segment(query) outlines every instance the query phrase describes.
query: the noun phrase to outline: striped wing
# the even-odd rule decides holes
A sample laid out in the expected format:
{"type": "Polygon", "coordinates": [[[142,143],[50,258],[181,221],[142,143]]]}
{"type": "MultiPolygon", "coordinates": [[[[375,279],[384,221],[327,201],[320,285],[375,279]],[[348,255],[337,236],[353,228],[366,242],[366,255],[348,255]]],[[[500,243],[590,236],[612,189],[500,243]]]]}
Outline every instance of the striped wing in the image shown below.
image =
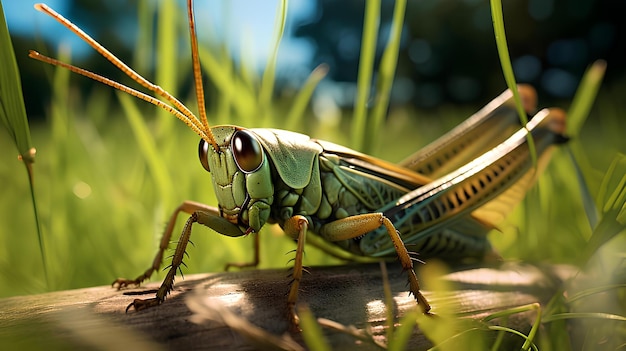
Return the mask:
{"type": "MultiPolygon", "coordinates": [[[[406,194],[378,210],[391,219],[407,244],[417,244],[417,249],[423,257],[456,251],[460,256],[478,254],[487,248],[486,233],[520,201],[549,158],[551,146],[563,140],[565,115],[559,110],[543,110],[536,114],[526,128],[520,128],[517,118],[511,118],[510,95],[505,93],[469,119],[473,122],[465,125],[466,131],[456,128],[433,143],[423,151],[416,153],[409,160],[397,165],[328,142],[318,141],[326,154],[331,153],[341,157],[345,167],[383,179],[407,190],[406,194]],[[417,159],[425,160],[452,170],[436,178],[422,174],[417,159]],[[492,145],[494,140],[480,141],[478,146],[468,147],[478,134],[493,135],[493,130],[497,130],[498,144],[492,145]],[[532,135],[538,156],[538,169],[533,168],[527,137],[528,133],[532,135]],[[473,150],[473,155],[451,152],[459,145],[466,145],[465,150],[473,150]],[[507,130],[512,130],[514,125],[517,131],[507,138],[500,137],[507,130]]],[[[360,251],[367,256],[384,256],[395,252],[385,232],[369,233],[360,240],[360,251]]],[[[435,175],[444,172],[427,166],[435,172],[426,172],[435,175]]]]}

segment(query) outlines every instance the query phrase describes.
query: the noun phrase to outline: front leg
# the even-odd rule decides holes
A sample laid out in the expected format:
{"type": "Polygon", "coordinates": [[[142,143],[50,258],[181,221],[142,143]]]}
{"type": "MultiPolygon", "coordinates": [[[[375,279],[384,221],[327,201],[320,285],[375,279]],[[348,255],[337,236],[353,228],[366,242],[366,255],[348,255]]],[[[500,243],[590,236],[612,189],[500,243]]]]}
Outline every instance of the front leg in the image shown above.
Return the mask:
{"type": "Polygon", "coordinates": [[[410,291],[414,295],[424,314],[430,314],[431,307],[427,300],[421,293],[418,279],[414,269],[413,262],[401,238],[399,233],[391,221],[381,213],[371,213],[367,214],[356,215],[337,220],[324,225],[320,231],[320,235],[325,239],[329,241],[338,241],[352,239],[366,234],[371,231],[375,230],[382,226],[386,228],[388,234],[393,243],[402,266],[403,270],[407,272],[410,291]]]}
{"type": "Polygon", "coordinates": [[[182,212],[189,214],[200,211],[208,213],[211,213],[216,216],[219,216],[219,211],[215,208],[201,203],[190,201],[184,201],[171,215],[168,224],[161,238],[161,239],[158,251],[154,258],[151,266],[143,273],[134,279],[117,278],[111,285],[118,288],[118,290],[131,285],[138,286],[144,281],[150,278],[153,273],[160,268],[165,251],[169,246],[178,215],[182,212]]]}
{"type": "MultiPolygon", "coordinates": [[[[194,212],[186,223],[175,250],[169,270],[166,276],[158,290],[155,297],[150,299],[135,299],[126,309],[127,312],[132,306],[138,311],[161,304],[173,288],[174,280],[176,272],[182,263],[187,244],[190,238],[192,224],[198,222],[198,216],[203,212],[194,212]]],[[[162,256],[162,251],[160,251],[160,255],[162,256]]]]}
{"type": "Polygon", "coordinates": [[[233,237],[241,236],[245,234],[235,225],[220,216],[217,209],[202,204],[191,202],[184,202],[173,214],[161,241],[161,245],[152,265],[145,273],[134,280],[125,280],[119,279],[113,284],[118,283],[118,286],[127,285],[130,283],[137,284],[146,279],[160,266],[164,252],[171,237],[176,217],[179,212],[191,212],[191,216],[186,223],[175,250],[169,270],[156,294],[155,298],[143,300],[141,299],[135,299],[127,308],[127,310],[132,307],[139,310],[158,305],[164,301],[173,287],[175,275],[183,261],[187,244],[190,238],[192,226],[195,222],[206,226],[216,231],[221,234],[233,237]]]}

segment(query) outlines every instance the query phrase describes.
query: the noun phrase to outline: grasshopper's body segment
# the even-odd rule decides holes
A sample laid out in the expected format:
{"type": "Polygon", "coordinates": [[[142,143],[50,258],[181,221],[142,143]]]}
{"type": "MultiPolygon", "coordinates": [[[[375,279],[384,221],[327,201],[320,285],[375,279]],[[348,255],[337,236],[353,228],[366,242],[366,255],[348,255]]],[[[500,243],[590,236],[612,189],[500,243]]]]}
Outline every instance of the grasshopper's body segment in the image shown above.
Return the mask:
{"type": "MultiPolygon", "coordinates": [[[[485,234],[495,227],[472,213],[506,196],[503,207],[507,210],[522,198],[535,174],[528,145],[528,133],[533,138],[540,161],[547,159],[552,145],[563,142],[564,116],[559,110],[541,110],[528,124],[490,150],[475,156],[474,160],[435,180],[415,172],[328,142],[312,139],[305,135],[275,129],[245,129],[233,126],[213,127],[213,133],[218,141],[219,150],[215,150],[202,140],[200,144],[200,156],[205,168],[213,174],[213,182],[219,205],[218,213],[243,234],[258,231],[266,222],[276,222],[292,237],[304,242],[303,229],[290,227],[294,218],[299,218],[311,232],[355,255],[371,257],[402,255],[407,249],[399,248],[388,227],[373,220],[371,229],[361,231],[361,217],[377,214],[391,223],[403,244],[413,244],[422,259],[435,256],[451,260],[471,257],[481,258],[492,250],[485,234]],[[253,155],[241,152],[240,145],[247,145],[246,150],[255,150],[253,155]]],[[[500,119],[501,129],[516,124],[516,120],[500,119]]],[[[412,285],[411,290],[421,303],[428,304],[412,285]]],[[[435,158],[450,151],[442,148],[430,155],[435,158]]],[[[505,106],[506,99],[497,107],[505,110],[513,108],[505,106]]],[[[479,121],[494,118],[492,114],[485,114],[479,121]]],[[[457,135],[457,142],[473,134],[457,135]]]]}
{"type": "MultiPolygon", "coordinates": [[[[436,180],[334,144],[289,131],[270,129],[244,129],[233,126],[213,127],[213,132],[219,141],[220,153],[215,152],[201,141],[201,157],[207,152],[208,168],[211,172],[221,215],[239,227],[242,233],[258,231],[266,222],[277,222],[281,227],[295,215],[304,216],[309,223],[309,230],[349,252],[360,256],[381,257],[397,254],[384,229],[380,228],[356,238],[335,241],[332,235],[324,230],[326,224],[360,214],[381,213],[392,220],[406,244],[414,244],[421,258],[436,256],[452,259],[482,256],[491,249],[485,234],[495,227],[475,217],[471,213],[516,185],[527,187],[528,172],[532,170],[532,162],[526,140],[526,129],[521,129],[495,149],[442,178],[436,180]],[[260,145],[255,148],[262,153],[260,165],[251,172],[242,171],[232,159],[233,138],[245,136],[260,145]]],[[[564,118],[556,111],[543,110],[529,123],[539,156],[548,157],[550,147],[562,139],[559,130],[551,130],[550,122],[564,118]]],[[[517,122],[504,119],[505,124],[517,122]]]]}
{"type": "MultiPolygon", "coordinates": [[[[169,270],[154,299],[136,300],[128,306],[139,310],[162,303],[172,289],[176,272],[182,264],[193,223],[205,225],[224,235],[235,237],[257,232],[267,223],[278,223],[287,235],[298,241],[288,301],[293,321],[297,322],[294,307],[297,301],[299,283],[302,276],[302,257],[308,231],[354,255],[374,258],[397,256],[408,276],[410,291],[427,314],[431,307],[421,293],[411,258],[404,244],[411,244],[423,259],[435,256],[445,259],[480,258],[492,251],[485,234],[495,226],[491,219],[504,214],[521,199],[538,172],[533,166],[527,139],[533,138],[541,167],[547,160],[551,146],[564,140],[564,114],[558,110],[541,110],[526,127],[520,126],[513,106],[510,92],[505,92],[461,125],[398,165],[392,164],[329,142],[313,139],[301,134],[276,129],[247,129],[230,125],[209,127],[204,110],[202,84],[191,0],[188,5],[196,90],[200,108],[199,119],[174,97],[140,76],[75,26],[45,5],[36,5],[37,9],[49,14],[73,31],[136,81],[165,99],[167,103],[92,73],[33,52],[31,57],[66,68],[132,94],[167,110],[183,121],[201,137],[199,152],[201,163],[210,174],[218,203],[217,208],[193,202],[184,202],[172,214],[151,267],[134,280],[119,279],[114,282],[119,288],[147,280],[161,265],[164,254],[169,245],[176,218],[181,211],[190,214],[176,247],[169,270]]],[[[520,87],[529,115],[535,109],[536,98],[532,88],[520,87]]]]}

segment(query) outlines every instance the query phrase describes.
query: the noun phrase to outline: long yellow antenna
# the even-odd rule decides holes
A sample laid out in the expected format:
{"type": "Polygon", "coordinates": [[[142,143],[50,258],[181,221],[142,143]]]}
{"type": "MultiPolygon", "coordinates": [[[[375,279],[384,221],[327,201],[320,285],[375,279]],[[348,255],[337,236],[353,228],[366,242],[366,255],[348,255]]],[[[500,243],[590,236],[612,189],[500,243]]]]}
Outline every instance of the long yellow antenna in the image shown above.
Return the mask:
{"type": "Polygon", "coordinates": [[[64,63],[46,56],[34,51],[30,52],[29,56],[35,59],[54,65],[62,67],[115,88],[153,104],[169,112],[181,120],[203,139],[216,147],[217,146],[206,120],[206,114],[204,111],[204,122],[202,122],[181,102],[165,90],[149,81],[129,67],[104,47],[71,22],[45,4],[34,4],[35,9],[50,16],[74,33],[129,77],[147,89],[162,97],[174,106],[173,107],[161,101],[134,89],[94,73],[72,65],[64,63]]]}
{"type": "Polygon", "coordinates": [[[197,35],[195,25],[193,6],[193,0],[188,0],[187,3],[188,16],[190,39],[192,54],[193,71],[195,84],[196,90],[195,88],[200,119],[215,151],[219,153],[219,147],[213,137],[208,121],[206,113],[204,93],[201,69],[199,58],[197,35]]]}
{"type": "Polygon", "coordinates": [[[206,140],[208,137],[195,118],[191,119],[180,111],[164,102],[146,94],[115,81],[92,72],[73,65],[62,62],[44,55],[34,50],[30,50],[29,57],[53,65],[62,67],[71,71],[112,87],[160,107],[178,118],[186,124],[202,138],[206,140]],[[196,123],[191,122],[196,120],[196,123]]]}

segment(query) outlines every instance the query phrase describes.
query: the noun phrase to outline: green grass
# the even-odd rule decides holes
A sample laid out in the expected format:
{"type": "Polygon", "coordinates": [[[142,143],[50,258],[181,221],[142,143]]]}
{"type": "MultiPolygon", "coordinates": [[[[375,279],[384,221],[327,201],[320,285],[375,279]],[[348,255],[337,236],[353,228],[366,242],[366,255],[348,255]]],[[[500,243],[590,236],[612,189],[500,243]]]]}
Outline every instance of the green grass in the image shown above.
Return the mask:
{"type": "MultiPolygon", "coordinates": [[[[32,166],[35,160],[36,149],[32,147],[31,137],[23,97],[19,72],[11,40],[5,20],[4,11],[0,3],[0,58],[3,68],[0,72],[0,120],[18,152],[18,159],[23,162],[28,179],[28,186],[30,194],[30,199],[35,227],[35,233],[38,241],[43,274],[47,281],[47,267],[45,263],[45,255],[43,239],[36,203],[36,198],[33,178],[34,174],[32,166]]],[[[5,149],[13,149],[11,146],[5,149]]]]}
{"type": "MultiPolygon", "coordinates": [[[[32,126],[33,141],[38,150],[35,179],[44,236],[49,283],[46,287],[30,200],[25,195],[29,185],[13,152],[1,152],[0,169],[3,191],[0,201],[0,297],[109,284],[116,276],[133,277],[144,270],[152,259],[169,213],[185,199],[216,205],[209,177],[197,160],[197,136],[172,117],[133,99],[111,97],[106,87],[97,88],[88,96],[73,88],[73,82],[82,78],[48,67],[53,78],[54,95],[47,122],[32,126]]],[[[536,341],[542,350],[568,350],[560,345],[568,334],[560,316],[565,302],[588,313],[607,312],[602,299],[593,298],[610,291],[618,291],[622,310],[608,312],[623,315],[624,288],[611,289],[610,285],[623,280],[624,235],[623,195],[613,192],[622,184],[626,146],[623,136],[624,125],[621,114],[625,109],[620,86],[602,88],[589,118],[567,149],[557,150],[545,173],[526,199],[489,238],[505,259],[552,264],[572,264],[588,270],[595,278],[581,283],[576,289],[583,292],[575,299],[557,296],[544,312],[544,329],[536,341]],[[598,202],[605,223],[596,232],[585,214],[590,200],[581,195],[581,184],[569,153],[575,156],[592,195],[598,202]],[[611,168],[614,175],[603,182],[604,173],[611,168]],[[592,293],[587,288],[601,286],[600,292],[592,293]]],[[[308,85],[295,99],[267,101],[271,76],[256,77],[247,68],[234,66],[224,48],[204,47],[201,53],[205,72],[215,87],[217,102],[210,107],[210,123],[235,123],[246,127],[281,126],[283,116],[295,130],[348,146],[360,145],[366,135],[378,135],[372,154],[397,162],[475,112],[471,107],[445,106],[427,113],[407,107],[392,107],[385,124],[351,138],[344,136],[335,125],[318,122],[305,106],[313,89],[325,73],[323,67],[312,75],[308,85]]],[[[193,232],[185,273],[222,271],[225,262],[250,260],[252,256],[252,238],[226,238],[198,225],[193,232]]],[[[261,268],[286,268],[294,244],[275,227],[268,226],[261,231],[261,268]]],[[[624,336],[624,324],[606,315],[568,315],[589,326],[588,342],[617,332],[624,336]]],[[[170,88],[176,97],[181,84],[175,57],[160,67],[156,83],[170,88]]],[[[148,43],[155,34],[159,43],[188,35],[178,26],[152,33],[152,24],[144,18],[141,35],[148,43]]],[[[336,264],[341,262],[311,248],[306,256],[306,265],[336,264]]],[[[0,133],[0,150],[15,150],[8,136],[0,133]]],[[[342,111],[341,125],[347,127],[353,123],[351,111],[342,111]]],[[[181,11],[168,10],[171,18],[185,18],[181,11]]],[[[401,350],[403,333],[393,346],[401,350]]],[[[183,99],[189,107],[196,106],[192,99],[183,99]]],[[[281,20],[277,20],[277,33],[281,33],[281,20]]],[[[186,59],[187,50],[176,54],[186,59]]],[[[471,336],[482,341],[481,333],[471,336]]],[[[185,218],[181,216],[177,234],[185,218]]]]}

